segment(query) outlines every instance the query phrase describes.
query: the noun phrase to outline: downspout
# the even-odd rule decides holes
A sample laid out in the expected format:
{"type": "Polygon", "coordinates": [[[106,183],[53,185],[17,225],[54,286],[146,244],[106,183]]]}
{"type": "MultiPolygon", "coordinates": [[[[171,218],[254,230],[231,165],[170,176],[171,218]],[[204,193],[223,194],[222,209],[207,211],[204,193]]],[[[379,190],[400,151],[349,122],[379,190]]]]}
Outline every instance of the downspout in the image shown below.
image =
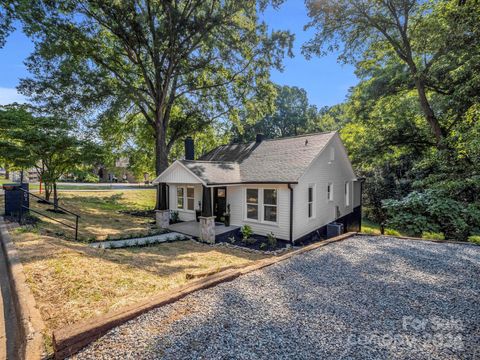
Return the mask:
{"type": "Polygon", "coordinates": [[[290,190],[290,222],[289,235],[290,239],[289,239],[292,244],[293,245],[294,245],[293,238],[293,195],[294,197],[292,185],[290,182],[288,185],[288,187],[290,190]]]}

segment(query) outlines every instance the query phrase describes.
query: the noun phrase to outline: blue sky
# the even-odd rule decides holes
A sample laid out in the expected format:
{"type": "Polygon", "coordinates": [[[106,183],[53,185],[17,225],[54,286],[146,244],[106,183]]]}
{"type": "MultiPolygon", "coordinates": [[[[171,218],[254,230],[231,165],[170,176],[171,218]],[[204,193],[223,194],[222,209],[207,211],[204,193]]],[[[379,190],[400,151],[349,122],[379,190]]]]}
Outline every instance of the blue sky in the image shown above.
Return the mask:
{"type": "MultiPolygon", "coordinates": [[[[295,34],[294,51],[295,58],[284,58],[284,72],[272,71],[272,81],[282,85],[297,86],[305,89],[311,103],[318,106],[333,105],[341,102],[345,99],[349,88],[357,83],[357,79],[354,74],[353,66],[337,64],[337,55],[333,54],[320,58],[313,58],[307,61],[301,53],[301,45],[312,37],[312,31],[304,32],[303,27],[308,21],[307,13],[303,1],[297,0],[289,0],[278,10],[268,9],[264,15],[264,19],[271,29],[287,29],[295,34]]],[[[0,50],[0,104],[7,104],[15,101],[19,102],[24,101],[23,97],[17,93],[15,89],[20,79],[28,76],[28,72],[23,63],[33,49],[32,42],[20,31],[15,31],[7,40],[6,46],[0,50]]]]}

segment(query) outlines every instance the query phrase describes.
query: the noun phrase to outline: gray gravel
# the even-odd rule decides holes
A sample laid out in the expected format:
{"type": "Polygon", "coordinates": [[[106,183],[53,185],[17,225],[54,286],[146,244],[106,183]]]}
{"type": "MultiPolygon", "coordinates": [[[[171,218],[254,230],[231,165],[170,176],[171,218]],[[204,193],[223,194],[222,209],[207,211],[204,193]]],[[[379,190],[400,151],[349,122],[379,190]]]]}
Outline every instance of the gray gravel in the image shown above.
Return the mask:
{"type": "Polygon", "coordinates": [[[480,246],[445,244],[395,239],[386,237],[367,237],[357,236],[298,256],[215,287],[195,293],[173,304],[149,312],[113,330],[75,356],[75,359],[315,359],[323,358],[376,359],[480,359],[480,246]]]}

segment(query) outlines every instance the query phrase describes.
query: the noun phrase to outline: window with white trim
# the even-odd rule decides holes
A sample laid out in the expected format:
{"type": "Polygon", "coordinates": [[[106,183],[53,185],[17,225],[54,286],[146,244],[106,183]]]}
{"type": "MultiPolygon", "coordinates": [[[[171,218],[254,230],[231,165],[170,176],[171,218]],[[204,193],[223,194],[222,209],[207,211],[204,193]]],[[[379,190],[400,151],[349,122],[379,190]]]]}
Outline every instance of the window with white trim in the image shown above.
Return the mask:
{"type": "Polygon", "coordinates": [[[177,209],[184,209],[184,188],[182,187],[177,187],[177,209]]]}
{"type": "Polygon", "coordinates": [[[276,222],[277,220],[277,190],[275,189],[264,189],[263,192],[263,197],[264,221],[272,222],[276,222]]]}
{"type": "Polygon", "coordinates": [[[314,190],[315,186],[313,185],[309,185],[308,190],[308,197],[307,201],[308,211],[308,218],[312,218],[315,216],[314,213],[314,190]]]}
{"type": "Polygon", "coordinates": [[[192,186],[190,186],[186,188],[186,198],[187,210],[189,210],[193,211],[194,209],[194,202],[195,204],[194,195],[194,187],[192,186]]]}
{"type": "Polygon", "coordinates": [[[328,201],[333,201],[333,185],[332,183],[328,183],[327,186],[327,197],[328,201]]]}
{"type": "Polygon", "coordinates": [[[259,207],[258,209],[259,203],[259,190],[257,189],[246,189],[246,215],[247,219],[258,220],[259,218],[258,214],[259,212],[259,207]]]}
{"type": "Polygon", "coordinates": [[[345,182],[345,204],[346,206],[350,206],[350,187],[349,182],[345,182]]]}

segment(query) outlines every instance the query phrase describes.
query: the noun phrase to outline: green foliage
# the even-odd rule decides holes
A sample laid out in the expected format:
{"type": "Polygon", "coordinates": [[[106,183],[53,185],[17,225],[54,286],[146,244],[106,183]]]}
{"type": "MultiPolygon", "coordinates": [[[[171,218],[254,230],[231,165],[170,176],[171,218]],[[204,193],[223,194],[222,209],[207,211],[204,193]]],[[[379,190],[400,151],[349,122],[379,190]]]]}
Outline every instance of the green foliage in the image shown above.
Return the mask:
{"type": "Polygon", "coordinates": [[[474,244],[479,245],[480,245],[480,236],[478,235],[474,235],[476,236],[470,236],[468,239],[468,241],[474,244]]]}
{"type": "Polygon", "coordinates": [[[53,186],[54,202],[57,204],[56,183],[62,175],[83,168],[86,164],[90,165],[99,159],[101,152],[98,145],[76,134],[74,126],[64,118],[52,116],[37,116],[33,114],[31,109],[26,106],[14,104],[0,107],[0,154],[7,162],[19,168],[35,167],[46,188],[47,200],[53,186]]]}
{"type": "Polygon", "coordinates": [[[220,2],[212,0],[177,1],[173,2],[154,0],[140,2],[131,0],[109,2],[68,0],[47,2],[36,0],[25,6],[16,6],[17,17],[23,22],[23,27],[35,43],[35,51],[26,63],[34,77],[21,82],[21,91],[36,101],[49,104],[53,109],[61,109],[80,119],[95,118],[103,133],[123,137],[132,134],[138,142],[130,150],[137,163],[147,164],[146,159],[141,157],[142,143],[149,144],[148,152],[153,151],[157,175],[167,167],[169,153],[175,143],[194,132],[199,133],[220,119],[240,125],[240,111],[248,121],[255,121],[271,111],[273,107],[274,90],[269,80],[269,72],[272,67],[280,69],[285,51],[290,51],[294,37],[287,32],[268,29],[259,19],[258,12],[265,8],[253,0],[229,0],[220,2]]]}
{"type": "Polygon", "coordinates": [[[249,225],[246,225],[242,226],[241,230],[240,230],[242,234],[244,242],[251,238],[252,234],[253,236],[253,231],[251,227],[249,225]]]}
{"type": "Polygon", "coordinates": [[[171,211],[170,216],[170,220],[171,218],[172,223],[176,223],[179,222],[179,212],[177,211],[171,211]]]}
{"type": "Polygon", "coordinates": [[[267,242],[269,247],[272,248],[276,248],[277,246],[277,239],[273,232],[271,232],[267,234],[267,242]]]}
{"type": "Polygon", "coordinates": [[[448,197],[448,194],[433,190],[427,190],[423,192],[413,191],[405,197],[400,200],[385,200],[384,205],[389,216],[388,225],[392,227],[405,231],[409,235],[420,236],[425,232],[440,232],[444,234],[445,239],[451,239],[465,241],[478,224],[478,220],[480,220],[480,207],[476,204],[466,204],[448,197]]]}

